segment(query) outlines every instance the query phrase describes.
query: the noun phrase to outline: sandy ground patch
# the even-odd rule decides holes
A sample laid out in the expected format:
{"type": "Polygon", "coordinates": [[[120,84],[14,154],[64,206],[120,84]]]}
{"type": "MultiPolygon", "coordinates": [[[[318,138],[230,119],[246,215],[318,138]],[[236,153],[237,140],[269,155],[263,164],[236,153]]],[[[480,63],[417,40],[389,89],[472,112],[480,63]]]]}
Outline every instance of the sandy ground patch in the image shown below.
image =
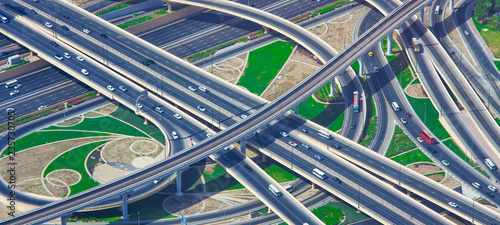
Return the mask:
{"type": "Polygon", "coordinates": [[[94,118],[101,117],[105,116],[105,115],[91,111],[89,112],[88,112],[82,115],[86,118],[94,118]]]}
{"type": "MultiPolygon", "coordinates": [[[[151,142],[151,139],[141,138],[125,138],[123,139],[119,139],[112,142],[106,144],[101,153],[104,160],[108,162],[120,162],[124,163],[131,164],[134,159],[142,155],[135,153],[130,150],[130,146],[137,141],[146,140],[151,142]]],[[[158,146],[158,150],[152,153],[144,156],[152,157],[153,158],[163,151],[163,146],[158,146]]]]}
{"type": "Polygon", "coordinates": [[[426,93],[421,84],[415,84],[408,86],[408,88],[406,89],[406,93],[412,97],[419,98],[426,98],[428,97],[426,93]]]}
{"type": "Polygon", "coordinates": [[[450,176],[448,176],[440,183],[443,185],[451,189],[453,189],[459,186],[461,186],[461,185],[457,180],[450,176]]]}
{"type": "MultiPolygon", "coordinates": [[[[18,183],[26,180],[36,178],[40,178],[42,171],[47,164],[57,156],[62,153],[77,146],[93,142],[113,139],[109,137],[90,137],[92,138],[74,139],[60,142],[36,147],[16,153],[15,163],[17,163],[16,168],[16,174],[18,183]]],[[[7,163],[8,157],[0,158],[0,175],[7,181],[8,175],[7,170],[9,169],[9,165],[7,163]]]]}
{"type": "Polygon", "coordinates": [[[202,213],[209,212],[213,211],[220,210],[220,207],[225,208],[229,206],[228,204],[222,202],[211,198],[203,197],[203,200],[205,204],[205,206],[201,212],[202,213]]]}
{"type": "Polygon", "coordinates": [[[182,212],[185,215],[191,215],[198,214],[202,211],[205,206],[204,202],[200,198],[193,195],[186,195],[178,197],[179,196],[173,195],[164,201],[163,206],[166,211],[170,214],[179,216],[182,212]]]}
{"type": "Polygon", "coordinates": [[[292,88],[297,84],[310,75],[319,68],[319,64],[313,59],[311,54],[306,50],[299,46],[293,54],[291,59],[287,63],[282,71],[268,88],[267,90],[260,96],[269,101],[272,101],[280,96],[287,91],[292,88]],[[304,59],[309,58],[308,62],[315,63],[313,64],[303,63],[307,60],[291,60],[297,58],[304,59]]]}
{"type": "Polygon", "coordinates": [[[443,170],[439,167],[435,165],[427,164],[413,164],[406,167],[417,172],[421,174],[426,174],[438,172],[442,171],[443,170]]]}
{"type": "Polygon", "coordinates": [[[108,115],[118,109],[118,105],[116,105],[112,103],[110,104],[109,104],[105,106],[98,109],[94,110],[95,112],[100,113],[106,115],[108,115]]]}
{"type": "MultiPolygon", "coordinates": [[[[11,212],[7,207],[7,205],[0,203],[0,220],[6,219],[12,217],[7,214],[11,212]]],[[[16,206],[15,214],[13,215],[19,215],[21,214],[20,210],[19,212],[16,206]]]]}
{"type": "Polygon", "coordinates": [[[56,170],[49,173],[45,178],[49,178],[48,183],[51,183],[55,185],[60,185],[59,183],[53,182],[50,178],[56,179],[61,181],[70,186],[74,185],[80,181],[81,180],[81,176],[77,171],[73,170],[68,170],[62,169],[64,170],[56,170]]]}
{"type": "Polygon", "coordinates": [[[245,68],[246,66],[246,61],[248,53],[245,53],[227,60],[219,63],[215,65],[206,67],[205,70],[210,73],[211,73],[216,76],[233,84],[237,83],[241,74],[245,68]]]}
{"type": "MultiPolygon", "coordinates": [[[[296,196],[297,200],[302,201],[316,194],[321,191],[317,188],[316,189],[312,190],[314,189],[309,189],[298,196],[297,197],[296,196]]],[[[282,184],[282,186],[287,186],[283,184],[282,184]]]]}
{"type": "Polygon", "coordinates": [[[146,155],[147,154],[151,154],[158,150],[159,147],[158,144],[152,141],[144,140],[143,142],[142,140],[136,142],[131,145],[131,150],[137,153],[146,155]]]}
{"type": "Polygon", "coordinates": [[[427,177],[435,181],[438,181],[439,182],[443,180],[445,176],[441,174],[434,174],[427,176],[427,177]]]}
{"type": "MultiPolygon", "coordinates": [[[[43,186],[41,180],[42,179],[34,179],[19,183],[17,189],[21,191],[35,194],[45,196],[53,197],[43,186]]],[[[67,196],[69,192],[69,187],[65,185],[65,184],[58,180],[51,180],[52,184],[49,183],[47,179],[45,179],[44,183],[48,190],[56,197],[62,198],[67,196]]]]}
{"type": "Polygon", "coordinates": [[[103,183],[107,183],[111,181],[122,177],[129,173],[134,172],[130,170],[124,170],[111,166],[108,164],[104,164],[97,166],[94,170],[92,175],[98,182],[103,183]]]}
{"type": "Polygon", "coordinates": [[[82,120],[83,122],[83,117],[80,115],[69,119],[67,119],[64,121],[57,124],[56,125],[56,126],[65,127],[69,127],[77,124],[81,122],[82,120]]]}
{"type": "Polygon", "coordinates": [[[71,0],[71,2],[77,5],[81,5],[92,1],[94,0],[71,0]]]}

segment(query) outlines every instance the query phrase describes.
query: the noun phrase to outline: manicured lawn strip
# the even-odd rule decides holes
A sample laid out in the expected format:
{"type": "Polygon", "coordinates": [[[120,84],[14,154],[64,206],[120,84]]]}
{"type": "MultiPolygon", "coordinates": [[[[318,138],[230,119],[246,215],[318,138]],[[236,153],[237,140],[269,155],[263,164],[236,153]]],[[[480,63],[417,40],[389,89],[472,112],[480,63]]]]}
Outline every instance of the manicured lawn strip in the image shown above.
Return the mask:
{"type": "Polygon", "coordinates": [[[416,145],[404,132],[400,127],[396,125],[394,132],[394,134],[390,144],[387,150],[386,157],[390,157],[397,154],[411,149],[416,147],[416,145]]]}
{"type": "Polygon", "coordinates": [[[493,62],[499,71],[500,71],[500,61],[493,61],[493,62]]]}
{"type": "Polygon", "coordinates": [[[345,115],[343,110],[342,112],[333,122],[328,128],[331,131],[335,132],[341,129],[343,124],[345,115]]]}
{"type": "Polygon", "coordinates": [[[65,153],[54,160],[50,164],[45,171],[44,176],[45,177],[51,172],[60,169],[71,169],[76,171],[81,174],[82,178],[80,182],[70,187],[71,193],[70,195],[73,195],[82,192],[99,185],[99,183],[95,181],[90,177],[86,171],[85,166],[85,159],[88,154],[93,150],[99,146],[107,142],[108,141],[101,141],[84,145],[73,149],[65,153]]]}
{"type": "Polygon", "coordinates": [[[185,193],[198,193],[203,191],[202,182],[198,169],[194,168],[195,167],[190,167],[190,168],[182,172],[181,182],[182,184],[182,192],[185,193]]]}
{"type": "Polygon", "coordinates": [[[494,118],[494,119],[499,126],[500,126],[500,119],[498,118],[494,118]]]}
{"type": "Polygon", "coordinates": [[[212,172],[205,171],[203,174],[204,178],[207,183],[221,176],[226,174],[227,173],[221,166],[217,165],[216,164],[212,172]]]}
{"type": "Polygon", "coordinates": [[[126,29],[133,26],[140,24],[145,22],[159,17],[165,15],[169,13],[168,11],[164,10],[160,10],[158,11],[153,13],[145,16],[140,17],[136,19],[131,20],[121,24],[117,25],[119,28],[126,29]]]}
{"type": "MultiPolygon", "coordinates": [[[[272,164],[263,170],[272,177],[275,181],[279,183],[284,182],[291,181],[297,179],[297,177],[291,173],[290,173],[288,169],[283,169],[285,168],[281,165],[272,164]]],[[[266,163],[258,166],[265,166],[269,164],[270,163],[266,163]]]]}
{"type": "Polygon", "coordinates": [[[430,100],[427,98],[423,99],[419,99],[406,95],[409,102],[412,106],[414,110],[423,122],[425,118],[425,124],[429,129],[436,137],[436,138],[441,140],[451,137],[439,121],[439,113],[434,107],[430,100]],[[426,119],[425,116],[425,110],[427,110],[426,119]]]}
{"type": "MultiPolygon", "coordinates": [[[[137,221],[140,214],[140,221],[149,220],[156,220],[161,219],[172,218],[177,217],[169,214],[163,210],[163,201],[171,195],[159,194],[154,194],[136,202],[128,203],[129,216],[132,221],[137,221]]],[[[111,208],[97,211],[85,212],[81,212],[81,211],[74,213],[72,217],[76,218],[80,221],[86,222],[87,221],[116,221],[121,219],[122,213],[121,211],[117,210],[117,208],[111,208]]],[[[76,221],[76,219],[71,218],[66,221],[76,221]]]]}
{"type": "Polygon", "coordinates": [[[355,72],[356,70],[356,74],[359,74],[359,69],[360,65],[359,67],[359,61],[355,60],[357,61],[353,61],[355,62],[350,66],[352,67],[355,72]]]}
{"type": "Polygon", "coordinates": [[[121,4],[123,5],[119,5],[109,10],[102,12],[97,13],[96,16],[98,16],[106,14],[117,10],[131,6],[131,4],[121,4]]]}
{"type": "Polygon", "coordinates": [[[342,128],[342,124],[344,119],[344,114],[345,104],[322,104],[317,102],[311,97],[309,97],[306,103],[299,105],[299,114],[305,118],[310,120],[324,127],[329,127],[329,130],[336,131],[342,128]]]}
{"type": "Polygon", "coordinates": [[[259,95],[264,91],[271,81],[278,73],[292,52],[295,44],[287,42],[278,41],[250,52],[248,60],[248,65],[244,72],[244,74],[238,82],[238,84],[248,89],[252,93],[259,95]]]}
{"type": "Polygon", "coordinates": [[[366,131],[366,138],[363,138],[360,143],[362,145],[366,147],[368,147],[372,140],[374,136],[376,130],[377,120],[377,116],[375,116],[370,119],[369,118],[369,123],[368,127],[366,131]]]}
{"type": "Polygon", "coordinates": [[[133,136],[144,137],[148,136],[146,135],[135,128],[121,121],[109,116],[103,116],[105,117],[90,118],[86,118],[80,123],[73,126],[67,127],[61,127],[53,126],[43,129],[46,130],[51,130],[55,129],[62,130],[78,130],[95,131],[108,132],[127,135],[133,136]]]}
{"type": "Polygon", "coordinates": [[[444,146],[445,145],[449,147],[448,148],[454,152],[459,158],[464,159],[464,161],[468,163],[473,166],[470,160],[465,154],[452,139],[448,139],[448,140],[442,142],[444,146]]]}
{"type": "MultiPolygon", "coordinates": [[[[392,44],[392,49],[393,53],[401,50],[397,44],[396,41],[393,41],[392,44]]],[[[387,37],[383,39],[382,40],[382,47],[384,52],[387,52],[387,37]]]]}
{"type": "Polygon", "coordinates": [[[136,113],[127,108],[120,106],[117,110],[111,113],[110,115],[119,119],[125,121],[130,124],[146,133],[161,143],[165,143],[165,137],[161,130],[152,123],[149,123],[149,125],[145,125],[144,122],[144,117],[140,116],[134,114],[136,113]]]}
{"type": "Polygon", "coordinates": [[[474,24],[478,31],[481,35],[484,40],[489,47],[492,52],[497,58],[500,57],[500,31],[491,28],[486,25],[481,25],[477,22],[475,18],[473,17],[474,24]],[[489,29],[488,31],[484,31],[481,29],[485,28],[489,29]]]}
{"type": "Polygon", "coordinates": [[[318,208],[312,210],[312,213],[317,217],[325,224],[338,224],[344,217],[342,212],[340,209],[325,205],[318,208]]]}
{"type": "Polygon", "coordinates": [[[444,176],[445,176],[445,172],[443,171],[438,171],[440,172],[436,172],[423,175],[426,176],[428,176],[436,174],[440,174],[444,176]]]}
{"type": "Polygon", "coordinates": [[[404,56],[399,53],[396,54],[387,56],[389,63],[395,74],[398,81],[403,89],[410,84],[410,83],[413,79],[413,75],[412,75],[404,56]]]}
{"type": "Polygon", "coordinates": [[[420,84],[421,83],[419,79],[417,78],[410,84],[420,84]]]}
{"type": "Polygon", "coordinates": [[[392,160],[399,163],[401,160],[401,164],[405,166],[412,163],[419,162],[431,162],[432,164],[432,160],[425,155],[421,150],[417,149],[416,149],[403,154],[399,155],[395,157],[391,158],[392,160]]]}
{"type": "MultiPolygon", "coordinates": [[[[76,138],[88,137],[99,136],[109,136],[109,134],[104,133],[90,132],[68,131],[45,131],[43,132],[35,132],[28,135],[20,139],[15,142],[15,151],[18,152],[36,146],[48,143],[76,138]]],[[[2,153],[2,157],[8,154],[8,148],[2,153]]]]}
{"type": "Polygon", "coordinates": [[[490,179],[489,173],[488,175],[487,172],[483,170],[482,170],[480,166],[475,166],[477,167],[473,167],[487,178],[490,179]]]}

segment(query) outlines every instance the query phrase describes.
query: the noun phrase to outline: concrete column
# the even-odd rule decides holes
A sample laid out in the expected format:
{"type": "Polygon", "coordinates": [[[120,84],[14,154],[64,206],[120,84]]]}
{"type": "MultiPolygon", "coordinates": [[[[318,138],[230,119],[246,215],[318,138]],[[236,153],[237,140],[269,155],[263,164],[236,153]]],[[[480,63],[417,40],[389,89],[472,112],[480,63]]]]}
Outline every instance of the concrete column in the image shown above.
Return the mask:
{"type": "Polygon", "coordinates": [[[240,141],[240,149],[242,153],[242,154],[246,156],[246,138],[242,138],[240,141]]]}
{"type": "Polygon", "coordinates": [[[450,2],[450,10],[453,11],[454,5],[454,1],[452,0],[450,0],[449,4],[450,2]]]}
{"type": "Polygon", "coordinates": [[[268,213],[272,213],[272,212],[271,208],[268,207],[267,213],[270,214],[268,213]]]}
{"type": "Polygon", "coordinates": [[[393,38],[393,32],[390,32],[389,36],[388,34],[387,49],[387,55],[391,55],[393,54],[392,50],[393,38]]]}
{"type": "Polygon", "coordinates": [[[62,216],[61,219],[61,225],[66,225],[66,216],[62,216]]]}
{"type": "Polygon", "coordinates": [[[311,190],[315,190],[315,183],[311,183],[311,190]]]}
{"type": "Polygon", "coordinates": [[[34,56],[34,52],[30,50],[30,56],[34,56]]]}
{"type": "Polygon", "coordinates": [[[297,104],[294,108],[294,113],[298,115],[299,113],[299,104],[297,104]]]}
{"type": "Polygon", "coordinates": [[[122,216],[124,221],[125,221],[129,220],[128,213],[128,202],[127,204],[128,195],[129,194],[125,193],[123,194],[122,195],[122,216]]]}
{"type": "Polygon", "coordinates": [[[268,157],[264,154],[262,153],[261,152],[262,156],[262,160],[263,162],[267,162],[268,157]]]}
{"type": "Polygon", "coordinates": [[[359,75],[362,76],[363,74],[363,63],[362,58],[360,58],[358,59],[359,65],[359,75]]]}
{"type": "Polygon", "coordinates": [[[423,24],[424,18],[424,11],[425,7],[421,9],[420,14],[420,18],[423,24]]]}
{"type": "Polygon", "coordinates": [[[176,194],[178,196],[182,196],[181,185],[181,170],[178,170],[176,173],[176,185],[177,189],[176,194]]]}
{"type": "Polygon", "coordinates": [[[145,119],[144,124],[146,125],[150,124],[149,123],[148,119],[145,119]]]}
{"type": "Polygon", "coordinates": [[[334,87],[335,87],[334,83],[335,85],[335,78],[333,78],[330,83],[330,93],[329,95],[330,97],[334,96],[335,91],[334,87]]]}
{"type": "Polygon", "coordinates": [[[269,30],[269,28],[265,26],[263,26],[264,32],[266,34],[268,34],[269,30]]]}
{"type": "Polygon", "coordinates": [[[410,194],[412,194],[411,191],[407,190],[406,189],[406,193],[408,197],[409,197],[413,196],[410,194]]]}
{"type": "Polygon", "coordinates": [[[168,8],[167,12],[168,10],[168,12],[172,12],[172,2],[167,2],[168,8]]]}

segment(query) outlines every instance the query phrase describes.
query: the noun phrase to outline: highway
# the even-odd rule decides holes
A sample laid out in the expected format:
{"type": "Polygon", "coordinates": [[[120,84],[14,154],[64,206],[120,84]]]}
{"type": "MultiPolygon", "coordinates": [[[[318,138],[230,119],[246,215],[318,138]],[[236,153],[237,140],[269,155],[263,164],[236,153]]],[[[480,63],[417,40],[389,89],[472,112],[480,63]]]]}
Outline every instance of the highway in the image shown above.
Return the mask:
{"type": "Polygon", "coordinates": [[[273,120],[302,100],[296,96],[309,96],[318,88],[324,85],[331,79],[331,75],[340,73],[369,48],[374,45],[390,31],[404,22],[407,17],[402,15],[411,15],[425,5],[427,1],[412,1],[406,3],[399,7],[396,15],[392,14],[387,17],[379,23],[376,31],[372,30],[363,36],[323,67],[307,79],[303,81],[274,102],[265,106],[256,113],[251,115],[246,119],[234,125],[228,129],[211,138],[210,141],[205,140],[195,146],[175,154],[168,159],[143,170],[139,173],[133,173],[126,177],[112,183],[85,192],[56,203],[52,203],[45,207],[40,208],[31,212],[6,221],[8,223],[27,223],[28,221],[34,223],[43,221],[84,207],[83,204],[89,204],[122,192],[137,185],[141,181],[151,180],[153,174],[158,175],[170,173],[179,169],[209,155],[213,152],[233,143],[244,137],[273,120]]]}

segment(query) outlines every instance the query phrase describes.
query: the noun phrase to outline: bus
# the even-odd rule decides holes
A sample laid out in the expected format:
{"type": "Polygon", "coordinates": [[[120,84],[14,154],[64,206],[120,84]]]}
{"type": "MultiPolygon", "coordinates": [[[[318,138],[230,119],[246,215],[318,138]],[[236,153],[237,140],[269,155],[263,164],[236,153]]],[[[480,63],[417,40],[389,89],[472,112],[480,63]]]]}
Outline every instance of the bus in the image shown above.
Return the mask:
{"type": "Polygon", "coordinates": [[[275,186],[273,184],[269,184],[269,189],[274,195],[278,197],[282,195],[281,191],[275,186]]]}
{"type": "Polygon", "coordinates": [[[428,131],[426,130],[422,130],[420,133],[421,137],[425,140],[430,144],[435,144],[435,139],[432,134],[428,131]]]}
{"type": "Polygon", "coordinates": [[[416,53],[420,53],[420,44],[418,42],[417,38],[413,37],[412,40],[412,45],[414,49],[415,54],[416,53]]]}
{"type": "Polygon", "coordinates": [[[354,91],[353,94],[353,111],[355,112],[359,112],[359,98],[358,91],[354,91]]]}
{"type": "Polygon", "coordinates": [[[392,107],[393,107],[395,111],[400,111],[400,107],[399,106],[396,102],[392,102],[392,107]]]}
{"type": "Polygon", "coordinates": [[[485,164],[487,165],[490,170],[496,170],[496,166],[490,158],[486,158],[485,160],[485,164]]]}
{"type": "Polygon", "coordinates": [[[316,168],[313,169],[313,174],[319,178],[323,180],[326,179],[326,174],[322,171],[316,168]]]}
{"type": "Polygon", "coordinates": [[[440,7],[438,4],[435,9],[435,12],[434,12],[437,16],[440,12],[440,7]]]}
{"type": "Polygon", "coordinates": [[[5,83],[5,88],[8,88],[16,86],[18,83],[18,81],[16,80],[12,80],[5,83]]]}
{"type": "Polygon", "coordinates": [[[331,136],[329,132],[324,130],[318,130],[318,135],[319,135],[324,138],[329,139],[331,139],[331,136]]]}

